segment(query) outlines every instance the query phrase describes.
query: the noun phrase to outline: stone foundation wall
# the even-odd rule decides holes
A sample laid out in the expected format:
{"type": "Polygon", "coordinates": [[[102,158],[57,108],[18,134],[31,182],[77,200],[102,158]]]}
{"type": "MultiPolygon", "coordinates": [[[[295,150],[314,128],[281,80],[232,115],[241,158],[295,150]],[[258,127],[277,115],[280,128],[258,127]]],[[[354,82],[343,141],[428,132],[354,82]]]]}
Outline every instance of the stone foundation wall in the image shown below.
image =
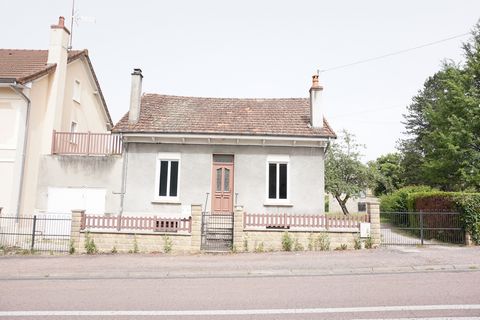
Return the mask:
{"type": "Polygon", "coordinates": [[[354,239],[359,237],[359,232],[314,232],[296,231],[274,230],[256,231],[258,230],[244,230],[241,244],[236,244],[235,249],[240,252],[246,251],[247,248],[249,252],[258,251],[279,251],[283,250],[282,245],[282,238],[287,231],[289,236],[292,240],[292,251],[294,250],[297,242],[297,249],[301,251],[308,250],[320,250],[318,247],[318,240],[320,236],[327,239],[330,244],[329,246],[329,250],[340,249],[341,245],[346,245],[348,249],[354,249],[354,239]]]}
{"type": "Polygon", "coordinates": [[[170,246],[170,252],[175,253],[190,252],[192,247],[191,244],[191,234],[163,233],[165,234],[118,232],[101,232],[97,231],[91,232],[85,232],[81,231],[79,239],[78,253],[86,253],[85,245],[85,241],[87,237],[94,241],[96,247],[99,253],[108,253],[114,251],[121,253],[131,253],[135,252],[142,253],[167,252],[170,246]]]}

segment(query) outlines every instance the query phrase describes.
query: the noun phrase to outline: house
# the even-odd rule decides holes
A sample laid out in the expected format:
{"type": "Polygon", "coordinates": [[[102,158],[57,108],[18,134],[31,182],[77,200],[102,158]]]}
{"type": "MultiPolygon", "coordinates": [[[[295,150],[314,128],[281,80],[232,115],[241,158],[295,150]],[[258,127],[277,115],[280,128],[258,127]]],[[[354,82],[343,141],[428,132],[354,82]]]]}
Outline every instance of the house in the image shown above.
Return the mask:
{"type": "Polygon", "coordinates": [[[69,148],[74,151],[79,148],[81,136],[73,136],[77,132],[108,133],[112,126],[112,122],[98,80],[96,76],[87,50],[72,50],[68,49],[70,33],[65,26],[64,18],[60,17],[57,24],[51,26],[50,35],[50,44],[48,50],[34,50],[0,49],[0,175],[1,179],[0,190],[0,205],[3,209],[2,214],[16,216],[33,214],[37,207],[37,197],[42,194],[38,189],[39,182],[42,178],[42,172],[46,171],[45,162],[50,155],[57,152],[59,148],[69,148]]]}
{"type": "Polygon", "coordinates": [[[142,94],[143,75],[141,69],[135,69],[132,75],[130,110],[115,126],[111,132],[122,133],[125,149],[124,176],[125,186],[121,212],[128,214],[149,214],[167,217],[189,217],[191,204],[202,204],[204,211],[217,212],[233,212],[234,206],[241,203],[247,212],[270,213],[318,214],[324,212],[324,157],[329,141],[337,137],[323,116],[324,110],[322,99],[323,88],[319,83],[318,75],[314,76],[309,98],[253,99],[203,98],[153,94],[142,94]]]}

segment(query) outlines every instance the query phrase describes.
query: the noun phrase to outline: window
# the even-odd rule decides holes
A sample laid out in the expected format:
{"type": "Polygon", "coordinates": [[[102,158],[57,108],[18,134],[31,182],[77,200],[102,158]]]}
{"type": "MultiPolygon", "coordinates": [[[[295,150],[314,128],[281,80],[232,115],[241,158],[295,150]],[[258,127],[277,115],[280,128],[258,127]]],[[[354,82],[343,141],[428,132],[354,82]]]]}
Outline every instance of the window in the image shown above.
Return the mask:
{"type": "Polygon", "coordinates": [[[284,203],[288,203],[289,195],[289,156],[267,156],[267,198],[268,202],[284,203]]]}
{"type": "Polygon", "coordinates": [[[81,89],[80,81],[79,80],[75,80],[74,82],[73,89],[73,100],[79,103],[80,103],[81,89]]]}
{"type": "Polygon", "coordinates": [[[366,212],[366,203],[364,202],[358,202],[358,212],[366,212]]]}
{"type": "Polygon", "coordinates": [[[157,172],[156,176],[155,189],[155,194],[154,198],[158,201],[179,201],[179,187],[180,155],[172,153],[162,153],[158,154],[157,161],[157,172]]]}

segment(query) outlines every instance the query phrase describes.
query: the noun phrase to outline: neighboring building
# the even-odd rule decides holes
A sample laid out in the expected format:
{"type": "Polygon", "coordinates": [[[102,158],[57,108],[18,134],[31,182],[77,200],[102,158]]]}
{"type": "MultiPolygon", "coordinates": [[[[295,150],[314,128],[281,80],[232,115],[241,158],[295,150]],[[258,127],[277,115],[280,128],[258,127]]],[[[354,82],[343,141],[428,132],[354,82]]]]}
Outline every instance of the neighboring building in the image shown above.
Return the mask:
{"type": "MultiPolygon", "coordinates": [[[[367,192],[361,192],[355,197],[349,198],[346,203],[346,206],[349,213],[364,213],[368,210],[366,208],[367,196],[367,192]]],[[[336,199],[332,194],[328,194],[328,205],[325,207],[329,207],[327,212],[332,213],[339,213],[343,214],[341,207],[336,199]]]]}
{"type": "Polygon", "coordinates": [[[247,212],[260,213],[281,212],[303,214],[319,214],[324,212],[324,158],[327,145],[336,136],[323,116],[322,93],[323,89],[318,80],[318,75],[314,76],[309,98],[269,99],[236,99],[187,97],[153,94],[141,94],[143,77],[140,69],[136,69],[132,75],[132,90],[130,110],[116,125],[112,131],[122,134],[125,147],[124,168],[124,197],[120,212],[127,214],[149,214],[161,216],[189,216],[191,204],[202,204],[204,211],[232,212],[235,204],[243,205],[247,212]]]}
{"type": "Polygon", "coordinates": [[[69,135],[68,132],[87,132],[106,133],[112,128],[112,122],[87,50],[68,50],[70,32],[64,25],[64,18],[60,17],[58,24],[51,26],[50,46],[48,50],[34,50],[0,49],[0,205],[3,209],[2,214],[13,215],[31,215],[36,209],[36,199],[39,194],[38,185],[45,158],[61,146],[75,150],[79,145],[80,136],[69,135]],[[54,131],[67,132],[63,136],[54,135],[54,131]]]}

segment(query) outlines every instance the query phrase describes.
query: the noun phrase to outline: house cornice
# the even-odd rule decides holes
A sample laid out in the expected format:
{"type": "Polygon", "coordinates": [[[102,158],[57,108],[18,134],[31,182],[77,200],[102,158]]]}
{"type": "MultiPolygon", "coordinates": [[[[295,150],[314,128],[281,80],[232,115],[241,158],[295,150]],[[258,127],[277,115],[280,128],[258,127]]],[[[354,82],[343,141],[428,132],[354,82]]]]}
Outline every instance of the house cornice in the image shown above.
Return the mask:
{"type": "Polygon", "coordinates": [[[234,145],[257,146],[277,146],[300,147],[308,147],[325,148],[331,139],[329,138],[296,137],[282,136],[260,136],[238,135],[198,134],[173,134],[151,133],[123,133],[124,142],[129,143],[145,143],[168,144],[186,144],[209,145],[234,145]]]}

